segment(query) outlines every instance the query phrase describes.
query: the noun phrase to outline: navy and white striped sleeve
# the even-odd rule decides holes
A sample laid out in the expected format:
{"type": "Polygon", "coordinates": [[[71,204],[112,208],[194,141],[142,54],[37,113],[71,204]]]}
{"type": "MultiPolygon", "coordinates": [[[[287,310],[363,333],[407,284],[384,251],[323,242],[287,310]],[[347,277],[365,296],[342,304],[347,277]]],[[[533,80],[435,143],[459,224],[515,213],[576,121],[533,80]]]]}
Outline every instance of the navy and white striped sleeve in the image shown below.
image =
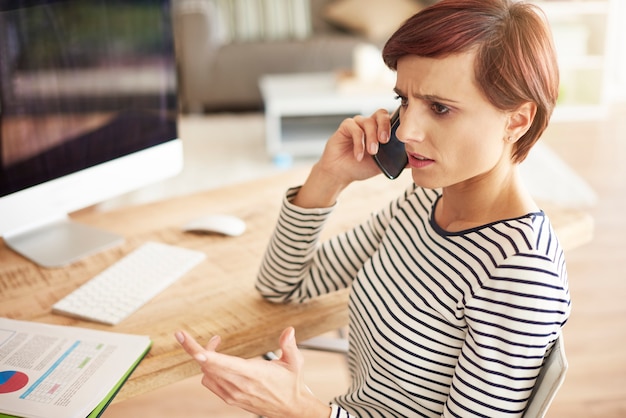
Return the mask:
{"type": "Polygon", "coordinates": [[[331,411],[330,418],[359,418],[357,417],[349,414],[346,410],[335,404],[331,404],[331,411]]]}
{"type": "Polygon", "coordinates": [[[267,299],[274,302],[300,302],[324,294],[349,287],[362,265],[378,247],[381,238],[400,201],[406,198],[406,193],[379,212],[372,214],[366,221],[346,232],[338,235],[321,244],[320,236],[324,226],[334,207],[324,208],[304,209],[291,204],[291,200],[297,193],[300,188],[291,188],[285,195],[277,224],[261,264],[256,283],[257,290],[267,299]]]}

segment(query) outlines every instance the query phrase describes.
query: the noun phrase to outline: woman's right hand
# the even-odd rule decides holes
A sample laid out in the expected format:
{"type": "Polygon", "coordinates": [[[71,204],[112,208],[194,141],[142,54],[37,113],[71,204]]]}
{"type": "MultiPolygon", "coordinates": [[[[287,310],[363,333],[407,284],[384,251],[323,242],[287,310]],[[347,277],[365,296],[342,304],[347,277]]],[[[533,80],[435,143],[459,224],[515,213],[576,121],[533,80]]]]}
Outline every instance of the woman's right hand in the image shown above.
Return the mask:
{"type": "Polygon", "coordinates": [[[369,117],[361,116],[345,119],[327,142],[321,158],[313,167],[305,183],[292,203],[301,207],[328,207],[334,204],[339,194],[352,182],[366,179],[380,174],[380,170],[371,156],[377,153],[379,144],[388,142],[391,128],[389,111],[380,109],[369,117]]]}
{"type": "Polygon", "coordinates": [[[217,335],[210,339],[206,347],[202,347],[190,334],[180,331],[175,334],[177,340],[188,354],[194,358],[199,365],[203,374],[202,384],[230,405],[238,407],[257,415],[268,417],[328,417],[331,410],[330,406],[315,397],[304,383],[303,370],[304,359],[297,346],[294,329],[290,327],[284,330],[279,339],[281,355],[277,360],[268,361],[257,358],[247,359],[216,352],[221,340],[217,335]]]}

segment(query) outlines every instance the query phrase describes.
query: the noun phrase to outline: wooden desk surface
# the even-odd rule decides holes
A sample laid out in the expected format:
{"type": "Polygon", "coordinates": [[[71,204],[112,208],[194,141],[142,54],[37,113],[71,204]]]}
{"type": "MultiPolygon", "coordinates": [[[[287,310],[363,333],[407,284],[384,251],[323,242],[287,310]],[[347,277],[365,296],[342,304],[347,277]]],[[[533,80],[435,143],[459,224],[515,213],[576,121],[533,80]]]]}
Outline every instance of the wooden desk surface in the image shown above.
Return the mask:
{"type": "MultiPolygon", "coordinates": [[[[339,292],[302,305],[275,305],[262,300],[253,287],[257,270],[274,226],[283,195],[287,187],[302,183],[309,168],[289,171],[277,176],[154,203],[107,212],[85,211],[73,216],[75,220],[124,235],[126,239],[124,244],[77,262],[65,268],[47,269],[41,268],[11,251],[0,240],[0,316],[47,323],[71,325],[127,333],[150,335],[154,345],[115,399],[120,401],[200,373],[197,365],[181,350],[172,335],[177,329],[186,329],[204,343],[214,334],[220,334],[223,340],[220,351],[238,356],[253,357],[277,348],[278,335],[286,326],[294,325],[297,337],[301,341],[347,324],[347,291],[339,292]],[[112,327],[69,318],[51,313],[51,306],[74,289],[143,243],[152,240],[204,251],[207,255],[206,260],[119,325],[112,327]],[[246,221],[248,229],[241,237],[200,236],[181,232],[179,228],[188,219],[210,213],[227,213],[237,215],[246,221]]],[[[326,229],[327,236],[348,228],[399,194],[411,180],[408,170],[399,181],[390,181],[382,176],[351,186],[344,194],[326,229]]],[[[593,221],[586,213],[543,205],[543,209],[548,213],[564,247],[570,249],[588,242],[592,237],[593,221]]]]}

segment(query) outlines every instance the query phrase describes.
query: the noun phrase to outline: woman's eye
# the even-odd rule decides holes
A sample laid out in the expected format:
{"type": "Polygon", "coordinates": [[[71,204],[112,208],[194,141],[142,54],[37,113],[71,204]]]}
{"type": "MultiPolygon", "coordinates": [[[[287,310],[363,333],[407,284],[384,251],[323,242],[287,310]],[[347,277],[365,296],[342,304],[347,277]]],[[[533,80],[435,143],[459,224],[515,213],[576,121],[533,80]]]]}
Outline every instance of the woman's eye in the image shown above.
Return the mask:
{"type": "Polygon", "coordinates": [[[450,109],[446,106],[439,103],[433,103],[431,106],[431,108],[434,112],[435,113],[439,115],[443,115],[448,113],[450,109]]]}
{"type": "Polygon", "coordinates": [[[406,98],[399,95],[396,95],[395,98],[396,100],[400,100],[400,102],[401,106],[405,106],[409,103],[408,102],[406,98]]]}

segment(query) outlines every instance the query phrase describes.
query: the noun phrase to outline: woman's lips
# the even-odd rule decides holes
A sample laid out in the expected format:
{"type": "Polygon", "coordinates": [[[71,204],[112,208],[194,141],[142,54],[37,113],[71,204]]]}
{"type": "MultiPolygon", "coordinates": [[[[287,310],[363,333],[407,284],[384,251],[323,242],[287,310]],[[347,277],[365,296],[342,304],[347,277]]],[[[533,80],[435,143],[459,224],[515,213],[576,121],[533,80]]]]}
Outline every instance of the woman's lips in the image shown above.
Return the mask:
{"type": "Polygon", "coordinates": [[[409,166],[413,168],[422,168],[430,165],[434,163],[435,161],[419,154],[409,153],[408,154],[408,158],[409,166]]]}

